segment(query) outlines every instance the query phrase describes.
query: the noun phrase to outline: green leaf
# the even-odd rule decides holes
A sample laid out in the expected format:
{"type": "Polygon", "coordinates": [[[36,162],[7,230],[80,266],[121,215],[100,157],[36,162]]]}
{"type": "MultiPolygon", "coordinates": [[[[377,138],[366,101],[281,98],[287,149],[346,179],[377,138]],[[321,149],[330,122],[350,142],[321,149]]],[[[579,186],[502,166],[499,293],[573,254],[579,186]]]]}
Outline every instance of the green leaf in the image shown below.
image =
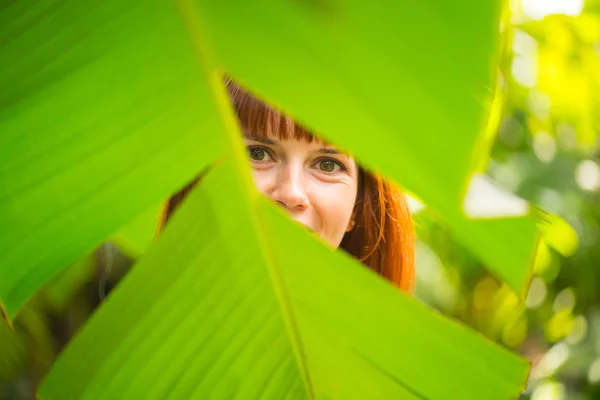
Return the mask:
{"type": "Polygon", "coordinates": [[[307,351],[309,364],[314,361],[315,375],[319,372],[323,385],[328,385],[329,375],[321,369],[323,364],[334,371],[339,368],[343,378],[336,382],[338,392],[328,394],[330,398],[374,398],[374,394],[382,398],[405,398],[403,391],[386,392],[392,382],[419,398],[440,399],[449,398],[499,399],[514,398],[522,391],[528,368],[525,361],[464,328],[443,318],[414,299],[403,294],[399,296],[395,289],[355,262],[340,262],[338,254],[333,254],[305,235],[293,236],[292,226],[272,208],[263,203],[262,209],[271,224],[272,232],[282,232],[272,236],[274,253],[283,272],[299,320],[298,324],[307,347],[315,346],[319,351],[307,351]],[[318,255],[319,263],[309,262],[305,253],[318,255]],[[362,376],[369,376],[370,380],[360,381],[362,376]],[[330,354],[341,355],[339,360],[330,354]],[[344,384],[359,381],[352,385],[344,384]],[[431,379],[435,375],[435,384],[431,379]]]}
{"type": "Polygon", "coordinates": [[[264,92],[330,140],[356,151],[361,161],[404,183],[441,212],[456,213],[480,122],[489,46],[493,46],[496,8],[471,1],[455,13],[450,3],[431,6],[415,2],[405,9],[390,2],[384,12],[366,3],[304,2],[253,5],[231,4],[230,14],[217,2],[200,3],[203,19],[197,20],[191,1],[142,3],[112,0],[82,5],[75,2],[44,0],[35,3],[16,1],[4,10],[0,22],[1,58],[13,61],[1,71],[0,144],[0,297],[11,319],[30,294],[51,276],[188,181],[225,152],[229,158],[211,171],[193,192],[156,243],[112,294],[58,361],[40,389],[41,399],[114,398],[426,398],[503,399],[518,396],[527,375],[527,362],[465,328],[447,320],[397,290],[342,253],[333,251],[291,222],[255,193],[231,113],[218,118],[226,99],[222,88],[214,99],[208,89],[220,84],[210,57],[214,51],[220,65],[264,92]],[[425,133],[449,132],[431,147],[414,129],[419,126],[425,133]],[[425,21],[430,21],[439,46],[434,53],[427,34],[418,34],[425,21]],[[467,66],[452,61],[473,56],[467,66]],[[270,79],[263,68],[276,66],[270,79]]]}
{"type": "Polygon", "coordinates": [[[2,7],[0,17],[0,60],[7,60],[0,67],[0,212],[0,306],[11,320],[30,295],[58,271],[91,251],[97,244],[145,210],[163,200],[191,179],[223,152],[222,126],[198,63],[197,54],[175,3],[155,1],[143,4],[131,1],[84,2],[44,0],[40,1],[17,1],[2,7]]]}
{"type": "Polygon", "coordinates": [[[75,263],[64,269],[50,280],[45,287],[45,296],[44,301],[47,305],[56,310],[62,310],[65,306],[82,287],[85,283],[90,281],[93,275],[96,271],[97,265],[96,252],[92,252],[91,254],[79,260],[75,263]]]}
{"type": "Polygon", "coordinates": [[[8,324],[0,323],[0,393],[4,389],[3,387],[5,382],[13,381],[18,378],[25,366],[26,354],[26,346],[22,338],[10,328],[8,324]]]}
{"type": "Polygon", "coordinates": [[[528,363],[458,324],[452,323],[410,297],[403,294],[347,255],[330,249],[251,190],[249,174],[239,169],[246,160],[240,160],[237,167],[229,161],[208,174],[177,212],[157,242],[117,288],[79,336],[63,354],[39,390],[41,400],[72,398],[212,398],[270,399],[297,398],[337,398],[360,399],[417,398],[505,399],[516,397],[523,388],[528,363]]]}
{"type": "Polygon", "coordinates": [[[539,230],[531,217],[522,217],[472,220],[460,215],[448,214],[444,216],[457,238],[479,257],[482,262],[491,269],[495,276],[506,282],[524,301],[533,275],[533,263],[539,237],[539,230]],[[485,249],[485,251],[475,251],[475,249],[485,249]]]}
{"type": "Polygon", "coordinates": [[[224,396],[238,385],[248,385],[247,390],[260,390],[264,379],[257,358],[262,356],[269,367],[281,367],[268,370],[279,383],[273,398],[283,398],[286,391],[295,386],[302,394],[302,384],[274,295],[255,232],[250,226],[240,230],[250,222],[246,195],[239,187],[240,181],[232,178],[230,170],[219,168],[223,173],[211,173],[191,195],[171,221],[157,242],[126,277],[56,364],[40,391],[41,398],[137,398],[177,398],[206,397],[209,390],[224,396]],[[63,384],[66,374],[71,374],[69,386],[63,384]],[[89,358],[83,363],[83,353],[89,358]],[[227,369],[233,375],[224,375],[227,369]]]}
{"type": "Polygon", "coordinates": [[[132,221],[122,228],[115,234],[111,236],[111,241],[115,243],[121,251],[133,258],[138,258],[149,248],[155,237],[159,224],[161,220],[164,203],[161,203],[150,208],[141,214],[132,221]]]}
{"type": "Polygon", "coordinates": [[[518,292],[523,292],[528,284],[536,240],[534,221],[531,217],[507,220],[497,223],[468,221],[463,212],[462,200],[475,160],[473,152],[485,127],[486,106],[492,102],[493,67],[491,63],[497,48],[501,1],[464,0],[460,2],[387,1],[374,3],[360,0],[340,1],[250,2],[198,0],[207,38],[220,65],[259,96],[269,100],[330,141],[354,152],[363,165],[374,168],[400,183],[444,216],[467,246],[518,292]]]}
{"type": "Polygon", "coordinates": [[[463,193],[472,164],[473,150],[483,123],[484,105],[491,95],[492,70],[491,61],[497,40],[500,1],[482,2],[474,0],[463,0],[460,7],[450,2],[425,3],[420,1],[373,3],[356,0],[343,2],[325,1],[287,3],[274,0],[264,1],[259,5],[228,0],[221,1],[199,0],[203,24],[217,61],[232,75],[327,138],[354,152],[361,160],[396,179],[430,205],[441,210],[461,210],[463,193]]]}

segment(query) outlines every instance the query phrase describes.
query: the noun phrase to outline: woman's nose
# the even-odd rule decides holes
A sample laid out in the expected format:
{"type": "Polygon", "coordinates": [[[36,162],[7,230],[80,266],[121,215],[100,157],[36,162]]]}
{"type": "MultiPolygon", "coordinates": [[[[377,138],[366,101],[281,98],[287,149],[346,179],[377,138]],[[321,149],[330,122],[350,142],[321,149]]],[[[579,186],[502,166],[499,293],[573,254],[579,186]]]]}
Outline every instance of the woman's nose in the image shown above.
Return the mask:
{"type": "Polygon", "coordinates": [[[291,211],[302,211],[307,209],[309,204],[305,189],[305,179],[304,174],[301,168],[292,166],[287,166],[282,168],[279,175],[274,189],[271,194],[272,199],[286,208],[291,211]]]}

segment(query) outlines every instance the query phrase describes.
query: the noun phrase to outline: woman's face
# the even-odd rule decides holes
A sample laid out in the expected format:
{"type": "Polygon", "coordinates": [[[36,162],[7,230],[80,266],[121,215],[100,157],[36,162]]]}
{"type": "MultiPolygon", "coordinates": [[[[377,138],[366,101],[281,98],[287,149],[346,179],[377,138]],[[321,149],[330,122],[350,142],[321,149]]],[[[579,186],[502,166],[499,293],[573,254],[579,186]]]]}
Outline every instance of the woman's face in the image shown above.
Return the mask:
{"type": "Polygon", "coordinates": [[[356,163],[350,156],[339,152],[334,148],[316,140],[311,143],[297,139],[259,138],[245,135],[245,143],[248,149],[248,156],[252,167],[255,184],[261,192],[285,208],[293,218],[315,232],[333,247],[337,248],[341,242],[345,232],[351,230],[354,224],[352,220],[354,206],[357,194],[358,170],[356,163]]]}

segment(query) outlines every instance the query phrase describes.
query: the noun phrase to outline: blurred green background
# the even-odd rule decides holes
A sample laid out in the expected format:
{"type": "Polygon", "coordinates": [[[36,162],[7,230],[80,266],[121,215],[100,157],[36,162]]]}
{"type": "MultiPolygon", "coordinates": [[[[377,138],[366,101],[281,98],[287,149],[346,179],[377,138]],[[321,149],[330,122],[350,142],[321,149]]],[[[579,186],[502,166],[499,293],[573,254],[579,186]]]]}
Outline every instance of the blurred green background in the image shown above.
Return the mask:
{"type": "MultiPolygon", "coordinates": [[[[516,295],[487,272],[479,260],[456,240],[442,220],[428,208],[415,205],[414,214],[418,236],[416,297],[442,313],[467,323],[493,340],[524,355],[533,365],[524,398],[537,400],[580,399],[600,399],[600,268],[600,246],[596,246],[600,233],[600,158],[600,0],[523,0],[511,2],[511,16],[503,23],[504,43],[500,56],[497,107],[500,127],[492,132],[490,158],[486,168],[487,177],[498,187],[497,191],[484,190],[482,186],[473,186],[477,199],[471,211],[502,208],[518,214],[518,209],[503,192],[515,194],[541,210],[562,218],[545,228],[534,263],[534,276],[525,302],[520,302],[516,295]]],[[[12,333],[6,324],[0,324],[0,399],[32,399],[37,385],[61,350],[107,294],[131,266],[144,243],[126,242],[136,235],[128,232],[103,245],[87,257],[58,275],[37,294],[19,314],[12,333]]],[[[134,228],[154,232],[152,225],[139,225],[134,228]]],[[[147,213],[152,217],[161,210],[158,206],[147,213]]]]}
{"type": "MultiPolygon", "coordinates": [[[[599,240],[600,204],[599,134],[600,130],[600,1],[524,1],[511,3],[512,13],[500,65],[501,117],[492,148],[487,173],[499,185],[545,211],[561,217],[573,230],[559,221],[542,238],[534,265],[534,275],[525,304],[520,303],[515,295],[486,272],[477,260],[449,234],[448,229],[425,210],[416,214],[418,236],[417,261],[419,280],[416,295],[434,307],[467,323],[502,345],[516,350],[531,361],[532,368],[527,390],[523,398],[538,400],[579,399],[600,399],[600,251],[599,240]]],[[[494,203],[498,199],[484,195],[483,202],[494,203]]]]}

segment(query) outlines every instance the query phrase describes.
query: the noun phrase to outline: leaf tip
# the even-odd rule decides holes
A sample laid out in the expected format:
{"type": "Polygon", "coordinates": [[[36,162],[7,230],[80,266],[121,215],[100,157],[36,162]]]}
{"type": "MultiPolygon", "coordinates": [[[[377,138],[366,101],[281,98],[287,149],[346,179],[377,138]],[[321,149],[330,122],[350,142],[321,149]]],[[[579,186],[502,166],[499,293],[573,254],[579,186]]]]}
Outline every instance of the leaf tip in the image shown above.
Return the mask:
{"type": "Polygon", "coordinates": [[[542,236],[538,233],[532,250],[532,254],[530,260],[523,282],[523,284],[518,292],[519,299],[524,302],[528,295],[530,286],[535,274],[534,268],[536,256],[540,245],[542,240],[542,236]]]}
{"type": "Polygon", "coordinates": [[[531,372],[532,364],[530,360],[524,360],[526,365],[525,370],[525,375],[522,381],[521,380],[522,384],[519,387],[519,393],[518,393],[516,398],[520,398],[524,393],[527,389],[527,387],[529,379],[531,372]]]}
{"type": "Polygon", "coordinates": [[[0,304],[0,313],[10,329],[13,331],[15,331],[11,322],[4,306],[1,301],[0,304]]]}

